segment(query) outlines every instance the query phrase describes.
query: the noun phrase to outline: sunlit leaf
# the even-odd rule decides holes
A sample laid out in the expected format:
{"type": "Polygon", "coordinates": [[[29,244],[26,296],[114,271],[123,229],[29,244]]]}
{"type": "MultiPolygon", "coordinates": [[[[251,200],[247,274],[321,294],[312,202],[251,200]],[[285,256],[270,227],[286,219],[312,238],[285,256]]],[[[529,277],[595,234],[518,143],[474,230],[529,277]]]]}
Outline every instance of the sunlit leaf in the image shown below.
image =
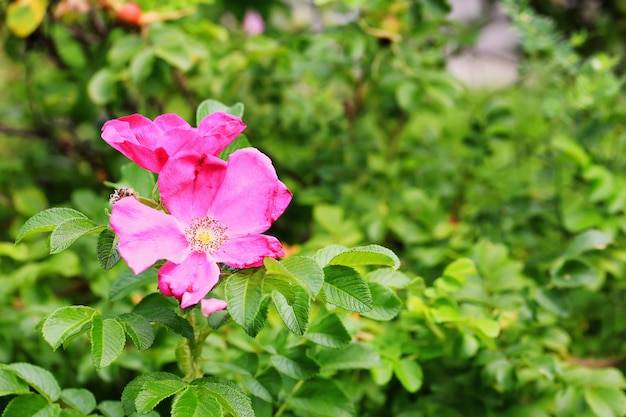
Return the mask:
{"type": "Polygon", "coordinates": [[[87,329],[92,319],[97,313],[93,308],[85,306],[67,306],[56,310],[44,319],[42,330],[43,337],[55,351],[65,340],[79,332],[87,329]]]}

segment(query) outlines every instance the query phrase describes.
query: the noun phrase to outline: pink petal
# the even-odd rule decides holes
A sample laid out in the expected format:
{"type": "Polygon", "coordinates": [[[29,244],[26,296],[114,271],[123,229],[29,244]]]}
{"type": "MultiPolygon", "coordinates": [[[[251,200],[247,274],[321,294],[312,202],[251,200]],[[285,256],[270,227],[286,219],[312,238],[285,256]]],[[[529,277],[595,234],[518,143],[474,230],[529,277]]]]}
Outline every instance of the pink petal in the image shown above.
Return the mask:
{"type": "Polygon", "coordinates": [[[164,163],[167,161],[168,155],[165,150],[158,146],[161,133],[160,129],[149,119],[138,114],[107,121],[103,126],[102,131],[102,138],[111,146],[133,161],[138,165],[148,170],[155,172],[159,172],[164,163]]]}
{"type": "Polygon", "coordinates": [[[214,256],[216,260],[234,268],[245,268],[259,266],[263,265],[263,259],[267,257],[277,258],[285,255],[281,243],[274,237],[260,234],[233,238],[229,240],[221,246],[214,256]]]}
{"type": "Polygon", "coordinates": [[[227,303],[222,300],[214,298],[206,299],[201,300],[201,310],[204,316],[208,316],[213,313],[217,311],[223,310],[227,307],[227,303]]]}
{"type": "Polygon", "coordinates": [[[219,279],[220,271],[218,265],[214,262],[208,260],[206,254],[196,252],[192,252],[185,260],[178,264],[171,262],[164,264],[159,271],[158,278],[158,282],[159,288],[164,295],[169,296],[173,296],[181,301],[181,308],[185,308],[198,303],[210,292],[217,283],[219,279]]]}
{"type": "Polygon", "coordinates": [[[154,119],[154,123],[162,132],[166,132],[173,129],[178,128],[184,128],[191,129],[191,127],[183,118],[176,114],[172,113],[158,116],[154,119]]]}
{"type": "Polygon", "coordinates": [[[158,181],[161,198],[168,211],[184,223],[189,224],[192,219],[206,216],[208,209],[218,190],[226,172],[226,162],[214,156],[201,155],[193,153],[184,152],[172,157],[164,166],[159,176],[158,181]]]}
{"type": "Polygon", "coordinates": [[[144,205],[132,197],[127,197],[115,202],[110,219],[111,227],[119,239],[118,250],[122,258],[124,258],[131,270],[137,274],[143,271],[159,260],[166,259],[176,262],[181,262],[189,253],[188,243],[184,235],[184,226],[173,217],[144,205]]]}
{"type": "Polygon", "coordinates": [[[209,154],[218,155],[224,149],[240,134],[245,130],[246,126],[238,117],[222,112],[213,112],[199,122],[198,131],[199,135],[205,138],[205,147],[202,152],[209,154]]]}
{"type": "Polygon", "coordinates": [[[271,225],[285,210],[292,198],[292,194],[283,183],[278,180],[275,170],[269,158],[256,149],[252,148],[244,148],[236,151],[230,155],[225,177],[217,194],[211,202],[208,214],[214,217],[228,227],[229,236],[237,236],[265,232],[271,225]]]}

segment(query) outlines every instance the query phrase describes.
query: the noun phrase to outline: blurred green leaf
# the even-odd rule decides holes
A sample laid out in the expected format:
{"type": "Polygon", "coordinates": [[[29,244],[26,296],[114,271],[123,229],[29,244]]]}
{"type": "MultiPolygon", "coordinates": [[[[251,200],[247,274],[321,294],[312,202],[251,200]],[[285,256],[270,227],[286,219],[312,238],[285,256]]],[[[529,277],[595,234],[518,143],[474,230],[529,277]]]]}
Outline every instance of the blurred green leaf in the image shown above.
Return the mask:
{"type": "Polygon", "coordinates": [[[116,85],[116,78],[114,72],[107,68],[102,68],[93,75],[88,84],[88,93],[91,100],[98,105],[104,105],[112,101],[115,97],[116,85]]]}
{"type": "Polygon", "coordinates": [[[56,404],[51,404],[44,398],[35,394],[29,394],[25,395],[21,395],[12,399],[5,408],[2,415],[6,417],[52,417],[57,416],[60,412],[60,407],[56,404]]]}
{"type": "Polygon", "coordinates": [[[320,320],[312,323],[308,330],[304,336],[305,337],[317,344],[331,348],[337,348],[345,346],[351,341],[351,337],[343,324],[337,315],[333,314],[329,314],[320,320]]]}
{"type": "Polygon", "coordinates": [[[29,385],[25,382],[22,379],[18,378],[16,374],[5,369],[0,369],[0,396],[13,395],[20,395],[29,393],[30,391],[29,385]]]}
{"type": "Polygon", "coordinates": [[[403,358],[394,362],[394,373],[405,389],[409,392],[413,393],[419,391],[423,383],[423,372],[421,367],[417,361],[407,358],[403,358]]]}
{"type": "Polygon", "coordinates": [[[222,112],[230,114],[235,116],[239,118],[243,118],[244,108],[244,103],[238,102],[231,106],[228,106],[216,100],[210,99],[206,99],[197,107],[196,116],[196,125],[199,125],[201,120],[202,120],[207,116],[212,113],[218,112],[222,112]]]}
{"type": "Polygon", "coordinates": [[[59,399],[61,392],[60,387],[56,379],[51,372],[38,366],[28,363],[13,363],[2,367],[15,373],[17,376],[25,381],[48,401],[53,402],[59,399]]]}
{"type": "Polygon", "coordinates": [[[63,402],[73,408],[80,411],[85,414],[89,414],[95,409],[96,405],[96,400],[93,394],[89,390],[82,388],[66,388],[61,391],[60,397],[63,402]]]}
{"type": "Polygon", "coordinates": [[[352,417],[355,412],[354,404],[335,381],[328,379],[321,379],[321,378],[305,382],[299,390],[291,397],[287,399],[287,404],[298,412],[305,413],[310,416],[319,417],[325,417],[329,416],[338,417],[352,417]]]}
{"type": "Polygon", "coordinates": [[[376,320],[383,321],[387,321],[396,317],[402,309],[402,302],[392,290],[380,284],[372,282],[368,282],[369,289],[372,297],[373,303],[372,310],[367,312],[362,312],[361,314],[366,317],[376,320]]]}

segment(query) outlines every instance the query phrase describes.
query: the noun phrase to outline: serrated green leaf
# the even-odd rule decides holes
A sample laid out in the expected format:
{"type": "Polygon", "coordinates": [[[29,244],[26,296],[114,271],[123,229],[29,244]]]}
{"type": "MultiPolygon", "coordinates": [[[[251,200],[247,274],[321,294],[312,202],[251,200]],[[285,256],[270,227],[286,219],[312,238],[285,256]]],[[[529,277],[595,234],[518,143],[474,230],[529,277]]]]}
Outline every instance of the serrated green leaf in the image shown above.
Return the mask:
{"type": "Polygon", "coordinates": [[[154,331],[148,320],[143,316],[133,313],[126,313],[117,317],[118,321],[123,324],[125,332],[130,338],[135,346],[140,350],[144,350],[150,347],[155,339],[154,331]]]}
{"type": "Polygon", "coordinates": [[[60,386],[52,373],[38,366],[27,363],[12,363],[3,367],[12,371],[19,377],[27,383],[50,402],[58,401],[61,391],[60,386]]]}
{"type": "Polygon", "coordinates": [[[331,260],[340,254],[345,252],[350,249],[342,245],[334,245],[330,245],[318,250],[314,256],[315,260],[318,264],[322,268],[328,265],[331,260]]]}
{"type": "Polygon", "coordinates": [[[396,317],[402,308],[402,303],[401,301],[392,290],[384,286],[370,281],[368,284],[373,301],[372,311],[360,313],[364,316],[375,320],[384,321],[390,320],[396,317]]]}
{"type": "Polygon", "coordinates": [[[98,315],[94,315],[92,319],[92,325],[90,333],[91,341],[91,352],[92,362],[96,368],[102,368],[111,364],[121,353],[125,344],[125,336],[123,326],[114,319],[103,319],[98,315]]]}
{"type": "Polygon", "coordinates": [[[68,388],[62,390],[60,397],[63,402],[69,406],[75,409],[80,411],[85,414],[89,414],[95,409],[96,405],[96,400],[94,396],[91,392],[86,389],[80,388],[68,388]]]}
{"type": "Polygon", "coordinates": [[[254,417],[254,411],[251,405],[250,398],[241,391],[235,384],[225,380],[210,377],[196,380],[191,383],[200,387],[199,393],[203,392],[216,399],[220,404],[224,410],[236,417],[254,417]]]}
{"type": "Polygon", "coordinates": [[[98,237],[96,251],[98,260],[101,266],[106,270],[113,268],[120,260],[120,257],[117,247],[116,234],[109,229],[105,229],[100,233],[98,237]]]}
{"type": "Polygon", "coordinates": [[[216,399],[209,395],[203,392],[197,392],[193,387],[189,387],[184,391],[177,395],[172,404],[171,415],[173,417],[222,417],[222,407],[216,399]]]}
{"type": "Polygon", "coordinates": [[[323,285],[324,275],[322,270],[313,258],[301,256],[294,256],[281,261],[270,258],[265,258],[264,263],[266,270],[266,275],[276,278],[281,278],[295,283],[307,290],[312,297],[316,297],[323,285]]]}
{"type": "Polygon", "coordinates": [[[318,322],[313,323],[304,336],[306,338],[317,344],[331,348],[338,348],[346,345],[350,343],[351,337],[341,321],[335,314],[329,314],[318,322]]]}
{"type": "Polygon", "coordinates": [[[221,102],[211,99],[207,99],[202,102],[198,107],[196,113],[196,125],[198,126],[203,119],[207,116],[212,113],[218,112],[222,112],[230,114],[235,116],[239,118],[243,118],[244,108],[244,103],[238,102],[231,106],[227,106],[221,102]]]}
{"type": "Polygon", "coordinates": [[[306,351],[302,347],[293,349],[283,355],[272,355],[270,359],[271,364],[280,372],[294,379],[310,379],[319,373],[320,367],[318,363],[313,359],[306,355],[306,351]]]}
{"type": "Polygon", "coordinates": [[[316,379],[314,380],[305,382],[299,390],[291,397],[287,399],[287,404],[296,411],[300,410],[308,416],[319,417],[326,417],[330,416],[337,417],[352,417],[356,414],[353,403],[350,399],[341,389],[335,381],[326,379],[316,379]]]}
{"type": "Polygon", "coordinates": [[[179,379],[165,379],[161,380],[146,380],[135,399],[135,408],[139,414],[146,414],[157,406],[161,401],[180,392],[188,386],[185,382],[179,379]]]}
{"type": "Polygon", "coordinates": [[[105,400],[101,402],[97,407],[104,417],[124,417],[125,415],[124,410],[120,401],[105,400]]]}
{"type": "Polygon", "coordinates": [[[281,376],[274,368],[268,368],[263,372],[254,378],[251,377],[243,379],[242,384],[251,394],[271,403],[277,398],[282,387],[281,376]]]}
{"type": "Polygon", "coordinates": [[[113,282],[109,295],[110,301],[118,300],[126,296],[132,292],[148,285],[157,283],[157,269],[150,268],[136,276],[132,271],[128,270],[124,272],[113,282]]]}
{"type": "Polygon", "coordinates": [[[194,340],[194,335],[193,328],[187,320],[173,312],[173,311],[161,308],[155,308],[151,309],[147,309],[133,310],[138,314],[146,318],[150,322],[163,324],[171,330],[187,339],[194,340]]]}
{"type": "Polygon", "coordinates": [[[235,322],[247,330],[254,328],[255,321],[260,311],[264,297],[262,288],[265,275],[265,271],[260,270],[251,273],[247,271],[236,273],[230,276],[226,282],[225,289],[225,297],[228,307],[229,313],[235,322]]]}
{"type": "Polygon", "coordinates": [[[52,232],[50,238],[50,253],[53,254],[61,252],[71,245],[74,241],[83,236],[94,233],[98,233],[106,229],[107,226],[97,224],[89,219],[77,218],[73,218],[61,222],[52,232]]]}
{"type": "Polygon", "coordinates": [[[42,330],[43,337],[49,344],[55,350],[70,337],[82,331],[87,330],[93,316],[97,314],[93,308],[85,306],[66,306],[58,309],[45,318],[43,323],[42,330]]]}
{"type": "Polygon", "coordinates": [[[294,334],[303,335],[306,331],[308,325],[310,304],[310,299],[308,294],[300,287],[294,286],[292,289],[293,293],[289,294],[290,299],[278,291],[273,291],[271,295],[272,299],[281,318],[285,324],[294,334]]]}
{"type": "Polygon", "coordinates": [[[328,302],[349,311],[360,313],[364,312],[371,311],[373,306],[373,300],[368,286],[357,271],[347,266],[339,265],[329,265],[324,268],[325,281],[324,284],[324,293],[328,302]]]}
{"type": "Polygon", "coordinates": [[[388,266],[397,269],[400,265],[400,260],[394,252],[384,247],[377,245],[369,245],[367,246],[357,247],[341,253],[337,255],[330,260],[329,265],[359,266],[364,265],[379,265],[388,266]]]}
{"type": "Polygon", "coordinates": [[[165,372],[151,372],[153,373],[144,374],[139,376],[126,385],[122,393],[121,404],[126,415],[129,416],[136,412],[137,412],[135,405],[135,400],[142,389],[144,384],[146,381],[169,380],[182,380],[177,375],[165,372]]]}
{"type": "Polygon", "coordinates": [[[87,217],[82,213],[76,210],[68,208],[50,208],[39,213],[28,219],[20,229],[16,238],[16,243],[18,243],[26,236],[36,233],[52,231],[61,223],[67,220],[76,218],[87,219],[87,217]]]}
{"type": "Polygon", "coordinates": [[[11,395],[17,395],[26,394],[30,392],[29,386],[26,382],[19,378],[18,378],[16,374],[8,370],[0,368],[0,396],[11,395]]]}
{"type": "Polygon", "coordinates": [[[370,345],[366,345],[359,343],[352,343],[344,347],[330,350],[321,350],[315,358],[321,367],[323,372],[334,371],[346,369],[370,369],[380,365],[380,358],[370,345]]]}
{"type": "Polygon", "coordinates": [[[29,394],[25,395],[21,395],[12,399],[6,407],[2,414],[3,417],[57,417],[60,411],[58,404],[51,404],[44,398],[35,394],[29,394]]]}
{"type": "Polygon", "coordinates": [[[414,360],[407,358],[403,358],[394,362],[394,373],[405,389],[409,392],[413,393],[418,391],[422,387],[423,381],[423,372],[419,363],[414,360]]]}

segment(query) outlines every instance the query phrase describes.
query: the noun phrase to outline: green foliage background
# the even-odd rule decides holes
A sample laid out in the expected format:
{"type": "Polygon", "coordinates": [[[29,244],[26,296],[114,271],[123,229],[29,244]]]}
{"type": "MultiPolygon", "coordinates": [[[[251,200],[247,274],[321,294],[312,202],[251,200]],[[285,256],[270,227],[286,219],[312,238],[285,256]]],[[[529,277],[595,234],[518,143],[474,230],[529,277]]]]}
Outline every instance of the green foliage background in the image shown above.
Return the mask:
{"type": "MultiPolygon", "coordinates": [[[[182,336],[157,327],[152,348],[144,353],[129,345],[110,367],[94,368],[86,337],[53,352],[35,329],[42,318],[63,306],[84,305],[103,313],[126,314],[156,287],[152,276],[119,297],[110,297],[111,284],[126,271],[124,264],[104,272],[97,263],[95,239],[84,238],[60,254],[49,256],[45,236],[34,236],[17,245],[12,244],[27,218],[49,207],[74,207],[104,225],[110,184],[135,174],[121,170],[126,160],[100,140],[100,127],[106,120],[137,112],[152,118],[173,111],[193,123],[197,105],[207,98],[245,105],[246,137],[273,160],[279,175],[294,193],[293,204],[272,229],[292,253],[309,256],[329,245],[353,246],[378,244],[392,249],[401,258],[401,271],[367,268],[363,272],[383,304],[376,313],[339,315],[353,343],[326,350],[293,337],[271,309],[268,326],[254,339],[235,326],[223,326],[206,341],[203,371],[238,383],[251,397],[257,416],[389,415],[626,416],[622,368],[626,352],[625,289],[626,173],[623,153],[626,146],[622,22],[609,19],[610,11],[600,9],[583,31],[562,16],[578,12],[552,2],[538,14],[524,1],[490,2],[502,6],[521,38],[518,82],[508,88],[469,90],[446,71],[446,57],[473,43],[485,19],[465,26],[445,19],[450,7],[442,0],[355,0],[314,2],[309,23],[280,1],[254,2],[268,24],[264,35],[246,36],[239,23],[248,3],[186,1],[140,2],[144,10],[163,14],[194,6],[194,14],[141,27],[124,25],[95,3],[90,14],[68,13],[56,19],[51,15],[60,2],[51,0],[40,27],[23,39],[2,25],[0,63],[0,341],[0,363],[28,362],[50,370],[62,387],[84,387],[100,402],[121,400],[121,389],[137,376],[159,371],[177,374],[176,350],[182,336]],[[333,12],[354,17],[342,25],[328,19],[333,12]],[[264,380],[281,380],[280,388],[259,385],[264,380]],[[331,384],[335,396],[318,403],[331,384]],[[403,307],[392,315],[396,298],[403,307]],[[284,363],[300,363],[293,370],[284,363]]],[[[176,382],[167,382],[184,394],[196,392],[176,382]]],[[[3,22],[10,13],[4,2],[0,9],[3,22]]],[[[19,371],[0,368],[7,376],[19,371]]],[[[13,397],[2,396],[3,406],[13,397]]]]}

